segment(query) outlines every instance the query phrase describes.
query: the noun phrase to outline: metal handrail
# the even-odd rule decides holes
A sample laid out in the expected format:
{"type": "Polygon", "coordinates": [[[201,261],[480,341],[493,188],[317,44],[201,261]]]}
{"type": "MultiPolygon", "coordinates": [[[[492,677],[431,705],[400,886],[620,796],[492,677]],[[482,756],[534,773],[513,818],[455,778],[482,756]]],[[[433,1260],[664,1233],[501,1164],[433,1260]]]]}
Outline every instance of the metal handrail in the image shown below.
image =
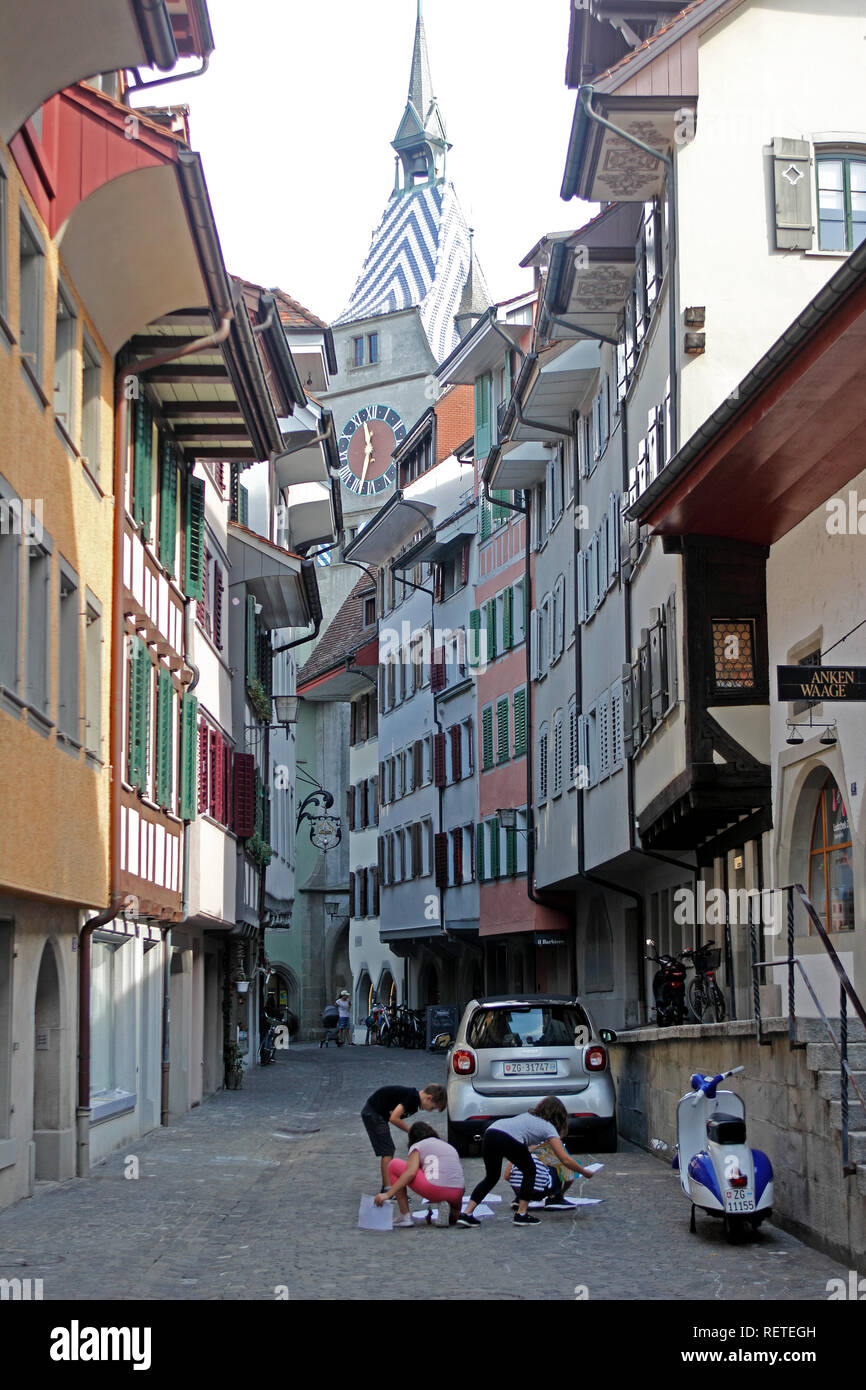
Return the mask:
{"type": "Polygon", "coordinates": [[[802,978],[840,1060],[840,1082],[843,1174],[850,1177],[856,1173],[857,1166],[849,1161],[849,1084],[854,1090],[866,1115],[866,1099],[855,1080],[848,1061],[848,1000],[866,1029],[866,1011],[841,962],[822,921],[801,884],[792,884],[785,889],[787,896],[787,958],[757,961],[757,926],[753,919],[750,924],[750,942],[754,987],[754,1001],[757,1042],[763,1044],[758,970],[770,967],[788,967],[788,1025],[789,1049],[802,1048],[807,1044],[795,1040],[795,969],[799,969],[802,978]],[[834,967],[840,981],[840,1036],[838,1040],[800,960],[794,953],[794,891],[799,895],[810,921],[834,967]]]}

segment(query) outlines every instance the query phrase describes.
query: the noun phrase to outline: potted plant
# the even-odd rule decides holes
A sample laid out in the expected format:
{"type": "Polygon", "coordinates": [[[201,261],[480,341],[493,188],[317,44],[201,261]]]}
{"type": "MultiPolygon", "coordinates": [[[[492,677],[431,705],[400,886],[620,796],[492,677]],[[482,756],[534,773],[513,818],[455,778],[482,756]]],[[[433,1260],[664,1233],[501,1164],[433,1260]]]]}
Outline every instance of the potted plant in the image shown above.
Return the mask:
{"type": "Polygon", "coordinates": [[[236,1042],[226,1044],[224,1051],[225,1079],[226,1088],[235,1090],[241,1088],[245,1064],[240,1048],[236,1042]]]}
{"type": "Polygon", "coordinates": [[[246,685],[247,700],[257,719],[264,724],[270,724],[272,717],[272,706],[271,699],[261,681],[255,677],[247,680],[246,685]]]}

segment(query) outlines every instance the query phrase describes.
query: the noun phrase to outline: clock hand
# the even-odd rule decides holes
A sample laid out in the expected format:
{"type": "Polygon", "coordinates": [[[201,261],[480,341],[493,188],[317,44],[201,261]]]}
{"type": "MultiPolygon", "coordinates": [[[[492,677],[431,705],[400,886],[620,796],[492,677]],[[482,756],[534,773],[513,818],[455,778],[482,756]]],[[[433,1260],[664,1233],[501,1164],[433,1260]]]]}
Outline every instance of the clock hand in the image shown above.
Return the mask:
{"type": "Polygon", "coordinates": [[[372,439],[370,439],[365,450],[364,464],[359,485],[363,486],[364,484],[368,468],[371,461],[375,463],[373,452],[373,444],[372,439]]]}

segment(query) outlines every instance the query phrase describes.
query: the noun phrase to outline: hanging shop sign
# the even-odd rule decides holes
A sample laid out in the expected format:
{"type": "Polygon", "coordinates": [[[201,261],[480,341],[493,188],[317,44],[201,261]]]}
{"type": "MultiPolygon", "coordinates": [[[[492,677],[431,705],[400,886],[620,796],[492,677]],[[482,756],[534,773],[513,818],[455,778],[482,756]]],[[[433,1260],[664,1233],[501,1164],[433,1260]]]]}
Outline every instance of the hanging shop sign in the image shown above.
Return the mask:
{"type": "Polygon", "coordinates": [[[342,836],[341,819],[324,815],[326,816],[310,817],[310,840],[315,846],[323,851],[327,851],[334,848],[340,843],[342,836]]]}
{"type": "Polygon", "coordinates": [[[866,667],[819,667],[803,665],[777,666],[778,696],[779,701],[807,701],[812,702],[828,700],[855,701],[866,701],[866,667]]]}

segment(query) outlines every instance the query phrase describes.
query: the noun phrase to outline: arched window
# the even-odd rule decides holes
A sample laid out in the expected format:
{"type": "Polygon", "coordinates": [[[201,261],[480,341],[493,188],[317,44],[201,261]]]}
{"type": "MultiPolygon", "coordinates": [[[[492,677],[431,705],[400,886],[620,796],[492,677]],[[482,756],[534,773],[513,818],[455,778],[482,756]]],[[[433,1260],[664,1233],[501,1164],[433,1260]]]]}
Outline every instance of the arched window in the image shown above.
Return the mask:
{"type": "Polygon", "coordinates": [[[852,849],[852,839],[847,810],[840,789],[832,776],[828,776],[819,795],[812,827],[809,868],[809,897],[829,931],[853,930],[855,925],[852,849]]]}

